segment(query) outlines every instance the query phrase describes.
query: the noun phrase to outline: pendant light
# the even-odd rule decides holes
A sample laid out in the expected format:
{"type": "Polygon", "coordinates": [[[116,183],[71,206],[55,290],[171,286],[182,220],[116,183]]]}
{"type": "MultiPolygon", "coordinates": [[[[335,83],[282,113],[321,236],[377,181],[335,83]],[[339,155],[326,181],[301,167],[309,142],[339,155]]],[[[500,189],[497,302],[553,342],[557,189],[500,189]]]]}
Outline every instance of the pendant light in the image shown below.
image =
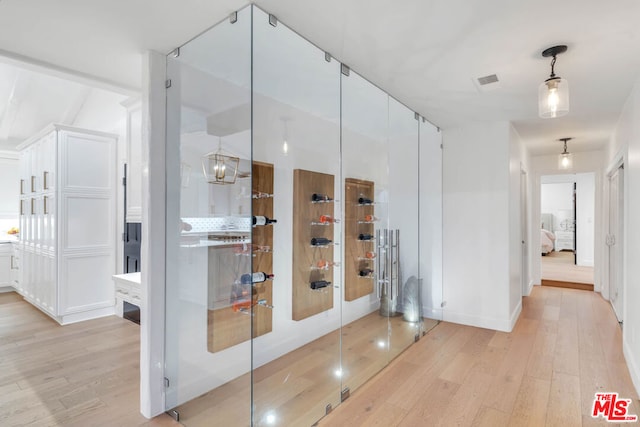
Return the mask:
{"type": "Polygon", "coordinates": [[[219,138],[218,151],[206,154],[202,159],[202,166],[205,177],[208,183],[213,184],[234,184],[238,173],[239,158],[223,154],[221,140],[220,136],[219,138]]]}
{"type": "Polygon", "coordinates": [[[571,169],[573,166],[573,162],[572,155],[567,150],[567,141],[568,141],[574,138],[561,138],[558,140],[564,142],[564,148],[563,152],[559,156],[559,161],[558,165],[560,169],[571,169]]]}
{"type": "Polygon", "coordinates": [[[552,57],[551,66],[551,73],[548,79],[543,82],[539,87],[539,116],[542,118],[554,118],[566,115],[569,111],[569,90],[567,80],[555,75],[556,56],[567,51],[567,45],[558,45],[546,49],[541,53],[544,58],[552,57]]]}

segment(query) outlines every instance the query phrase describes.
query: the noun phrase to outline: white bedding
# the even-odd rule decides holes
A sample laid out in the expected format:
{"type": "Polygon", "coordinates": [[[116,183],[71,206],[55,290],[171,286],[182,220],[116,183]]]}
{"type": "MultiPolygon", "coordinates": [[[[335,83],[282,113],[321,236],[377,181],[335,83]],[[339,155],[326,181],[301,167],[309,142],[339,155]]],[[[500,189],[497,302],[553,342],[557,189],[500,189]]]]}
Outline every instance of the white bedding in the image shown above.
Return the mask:
{"type": "Polygon", "coordinates": [[[541,250],[542,254],[545,254],[550,252],[553,251],[554,245],[555,237],[553,233],[547,230],[543,229],[541,229],[541,250]]]}

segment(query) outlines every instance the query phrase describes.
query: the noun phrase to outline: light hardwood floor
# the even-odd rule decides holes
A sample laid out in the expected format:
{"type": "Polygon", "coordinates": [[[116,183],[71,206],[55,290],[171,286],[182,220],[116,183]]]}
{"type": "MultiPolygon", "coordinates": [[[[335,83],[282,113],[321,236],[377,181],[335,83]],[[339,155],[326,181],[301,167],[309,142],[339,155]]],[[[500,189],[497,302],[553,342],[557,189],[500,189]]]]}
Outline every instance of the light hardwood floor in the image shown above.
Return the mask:
{"type": "Polygon", "coordinates": [[[139,327],[133,323],[114,316],[89,321],[62,327],[22,299],[17,293],[0,293],[0,426],[151,426],[179,426],[166,414],[153,420],[147,420],[139,414],[139,327]]]}
{"type": "Polygon", "coordinates": [[[621,331],[609,304],[595,292],[535,286],[532,295],[523,299],[523,311],[512,334],[447,323],[442,323],[398,358],[386,369],[320,422],[319,426],[442,426],[463,425],[486,426],[552,426],[609,425],[601,419],[596,421],[589,416],[595,391],[617,391],[623,397],[633,399],[632,413],[640,414],[638,397],[632,385],[621,349],[621,331]]]}
{"type": "Polygon", "coordinates": [[[579,283],[594,284],[594,271],[593,267],[581,266],[574,265],[574,256],[572,252],[562,251],[553,251],[541,257],[541,278],[547,280],[579,283]]]}
{"type": "MultiPolygon", "coordinates": [[[[618,391],[621,396],[633,399],[632,413],[640,414],[640,406],[621,353],[621,331],[608,303],[595,293],[568,289],[534,287],[532,295],[523,299],[523,311],[513,333],[505,333],[443,322],[396,359],[320,422],[320,426],[361,426],[500,425],[561,426],[607,424],[589,416],[594,394],[598,391],[618,391]]],[[[0,426],[177,426],[167,415],[148,421],[138,414],[138,363],[139,329],[135,324],[113,317],[61,327],[14,294],[0,294],[0,426]]],[[[234,425],[220,423],[215,415],[209,414],[207,425],[234,425]]],[[[257,374],[256,379],[266,385],[268,380],[257,374]]]]}

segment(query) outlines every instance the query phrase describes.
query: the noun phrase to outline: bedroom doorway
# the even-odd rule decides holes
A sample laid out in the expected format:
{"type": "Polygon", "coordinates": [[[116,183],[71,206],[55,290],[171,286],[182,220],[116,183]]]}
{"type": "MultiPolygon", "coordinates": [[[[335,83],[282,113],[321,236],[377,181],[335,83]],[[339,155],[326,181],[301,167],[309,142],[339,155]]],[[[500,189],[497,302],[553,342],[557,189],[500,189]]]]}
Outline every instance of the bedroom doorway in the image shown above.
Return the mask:
{"type": "Polygon", "coordinates": [[[579,174],[553,175],[541,176],[541,199],[541,285],[574,288],[588,290],[594,290],[594,241],[595,229],[594,225],[595,205],[595,173],[581,173],[579,174]]]}

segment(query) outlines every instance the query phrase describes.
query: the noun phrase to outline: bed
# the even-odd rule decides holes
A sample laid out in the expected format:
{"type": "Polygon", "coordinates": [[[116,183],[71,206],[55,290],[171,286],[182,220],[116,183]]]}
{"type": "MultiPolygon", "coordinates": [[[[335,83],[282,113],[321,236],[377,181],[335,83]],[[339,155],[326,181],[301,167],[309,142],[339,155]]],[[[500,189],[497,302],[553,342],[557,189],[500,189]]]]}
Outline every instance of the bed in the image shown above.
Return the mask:
{"type": "Polygon", "coordinates": [[[541,233],[540,237],[541,247],[541,254],[545,255],[548,253],[553,251],[554,247],[555,236],[551,230],[553,230],[553,214],[541,214],[541,233]]]}

